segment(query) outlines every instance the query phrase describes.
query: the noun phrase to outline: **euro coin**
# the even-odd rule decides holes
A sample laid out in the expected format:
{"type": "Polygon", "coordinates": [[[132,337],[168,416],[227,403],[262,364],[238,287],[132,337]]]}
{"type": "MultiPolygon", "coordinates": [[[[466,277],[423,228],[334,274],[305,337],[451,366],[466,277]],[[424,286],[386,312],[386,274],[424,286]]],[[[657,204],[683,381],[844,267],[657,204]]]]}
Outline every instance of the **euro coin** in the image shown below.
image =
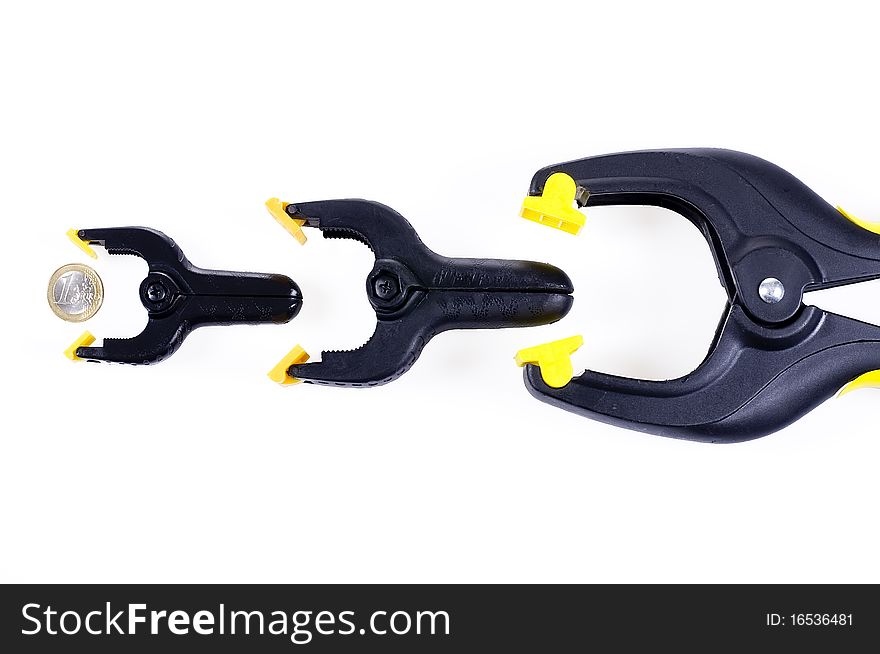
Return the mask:
{"type": "Polygon", "coordinates": [[[60,268],[51,276],[48,287],[47,297],[50,307],[57,317],[69,322],[83,322],[94,316],[101,307],[103,300],[103,284],[97,273],[88,266],[80,264],[68,264],[60,268]]]}

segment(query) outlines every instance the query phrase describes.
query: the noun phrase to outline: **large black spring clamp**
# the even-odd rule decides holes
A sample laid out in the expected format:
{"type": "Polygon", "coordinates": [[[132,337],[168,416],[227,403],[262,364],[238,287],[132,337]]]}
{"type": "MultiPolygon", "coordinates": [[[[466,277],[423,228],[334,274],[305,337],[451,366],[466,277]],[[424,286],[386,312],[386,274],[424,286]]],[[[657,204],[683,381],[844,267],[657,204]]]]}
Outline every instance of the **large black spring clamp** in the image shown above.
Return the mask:
{"type": "Polygon", "coordinates": [[[880,384],[880,327],[803,304],[803,293],[880,278],[880,227],[859,220],[830,205],[792,175],[763,159],[733,151],[705,149],[632,152],[593,157],[546,167],[535,174],[522,216],[576,233],[584,217],[574,206],[651,205],[671,209],[691,221],[708,240],[729,302],[708,356],[693,373],[671,381],[637,380],[588,371],[573,378],[569,354],[582,342],[576,338],[522,351],[518,357],[528,390],[540,400],[601,421],[653,434],[714,442],[734,442],[760,437],[792,423],[849,384],[848,388],[880,384]]]}

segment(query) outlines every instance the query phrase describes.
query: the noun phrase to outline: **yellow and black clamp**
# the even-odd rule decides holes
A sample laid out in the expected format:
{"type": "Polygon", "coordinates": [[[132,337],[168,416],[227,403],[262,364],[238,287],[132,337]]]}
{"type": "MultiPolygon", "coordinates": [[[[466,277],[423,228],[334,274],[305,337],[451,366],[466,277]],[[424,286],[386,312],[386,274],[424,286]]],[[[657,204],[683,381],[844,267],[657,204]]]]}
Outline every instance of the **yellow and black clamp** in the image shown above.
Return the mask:
{"type": "Polygon", "coordinates": [[[763,436],[790,424],[838,392],[880,386],[880,327],[804,305],[803,293],[880,278],[880,225],[859,220],[832,206],[786,171],[755,156],[724,150],[699,149],[644,151],[598,156],[548,167],[535,174],[522,216],[575,234],[583,223],[576,206],[653,205],[677,211],[701,230],[711,247],[729,303],[707,358],[693,373],[674,381],[653,381],[625,378],[588,371],[574,377],[569,355],[581,344],[580,336],[522,351],[516,356],[530,392],[543,401],[601,421],[648,433],[713,442],[734,442],[763,436]]]}
{"type": "Polygon", "coordinates": [[[377,323],[373,335],[363,346],[351,351],[324,351],[319,361],[306,363],[308,356],[299,345],[289,352],[269,374],[270,378],[284,385],[299,382],[336,386],[376,386],[396,379],[411,367],[431,338],[444,331],[456,329],[478,329],[533,326],[554,322],[566,315],[573,301],[571,281],[564,272],[550,265],[531,261],[449,258],[436,254],[424,245],[411,225],[401,214],[382,204],[360,199],[335,200],[292,204],[273,199],[266,204],[274,218],[300,242],[302,227],[318,229],[324,237],[353,239],[367,245],[375,256],[375,263],[366,280],[367,298],[375,312],[377,323]]]}
{"type": "Polygon", "coordinates": [[[302,294],[294,281],[283,275],[210,270],[199,268],[190,263],[178,246],[163,233],[144,227],[110,228],[72,230],[67,235],[90,256],[97,257],[92,246],[101,246],[111,254],[136,255],[146,260],[150,271],[139,287],[140,299],[148,315],[147,325],[141,333],[131,338],[104,338],[101,346],[94,346],[95,337],[86,331],[64,352],[70,359],[135,364],[153,364],[173,354],[192,330],[205,325],[284,323],[295,317],[301,308],[302,294]]]}

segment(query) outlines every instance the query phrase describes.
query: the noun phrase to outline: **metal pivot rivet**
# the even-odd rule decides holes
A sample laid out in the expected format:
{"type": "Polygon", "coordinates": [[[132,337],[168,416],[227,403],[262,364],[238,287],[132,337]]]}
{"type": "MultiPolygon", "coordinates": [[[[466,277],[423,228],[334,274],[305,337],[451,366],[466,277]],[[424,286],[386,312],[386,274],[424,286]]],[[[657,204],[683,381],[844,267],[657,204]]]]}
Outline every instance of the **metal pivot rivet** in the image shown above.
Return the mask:
{"type": "Polygon", "coordinates": [[[381,275],[374,280],[374,290],[379,299],[386,300],[393,298],[398,292],[398,284],[393,278],[387,275],[381,275]]]}
{"type": "Polygon", "coordinates": [[[164,285],[159,282],[152,282],[147,288],[146,293],[147,299],[153,302],[162,302],[166,297],[167,291],[164,285]]]}
{"type": "Polygon", "coordinates": [[[764,302],[768,304],[775,304],[781,301],[785,295],[785,288],[781,281],[775,278],[771,277],[763,280],[758,288],[759,295],[764,302]]]}

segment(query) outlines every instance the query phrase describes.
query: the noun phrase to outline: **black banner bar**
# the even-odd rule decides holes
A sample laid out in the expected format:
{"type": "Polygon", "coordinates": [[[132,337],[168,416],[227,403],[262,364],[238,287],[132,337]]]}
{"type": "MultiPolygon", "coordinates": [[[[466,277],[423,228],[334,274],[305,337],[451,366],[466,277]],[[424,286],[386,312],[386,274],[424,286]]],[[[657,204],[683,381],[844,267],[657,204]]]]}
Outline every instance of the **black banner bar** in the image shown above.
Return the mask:
{"type": "Polygon", "coordinates": [[[504,585],[482,586],[454,585],[11,585],[0,588],[0,651],[7,652],[241,652],[427,652],[502,651],[625,651],[648,647],[702,652],[737,647],[798,647],[800,651],[864,651],[880,642],[880,603],[876,586],[808,585],[776,586],[736,585],[606,585],[594,586],[504,585]]]}

